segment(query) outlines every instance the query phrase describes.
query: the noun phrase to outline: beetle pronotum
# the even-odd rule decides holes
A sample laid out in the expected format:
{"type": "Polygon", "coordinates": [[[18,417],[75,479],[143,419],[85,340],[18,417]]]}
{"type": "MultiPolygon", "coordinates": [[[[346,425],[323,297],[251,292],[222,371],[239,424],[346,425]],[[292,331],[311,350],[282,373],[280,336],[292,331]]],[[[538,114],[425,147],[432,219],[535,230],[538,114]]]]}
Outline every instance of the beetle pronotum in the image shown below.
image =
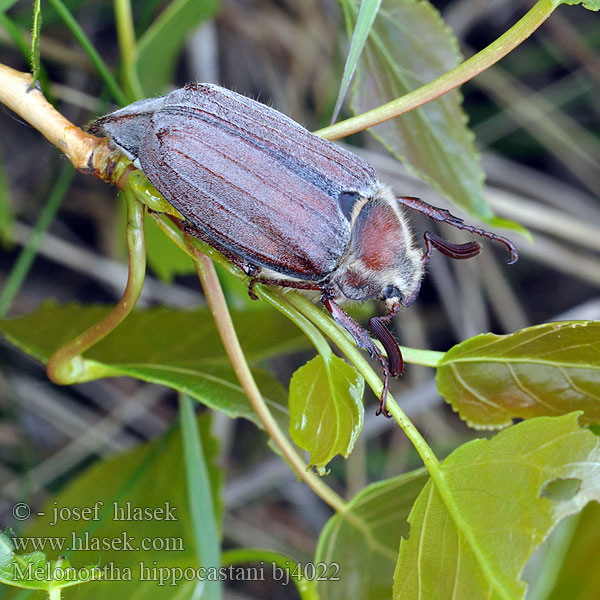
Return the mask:
{"type": "Polygon", "coordinates": [[[504,244],[510,252],[510,264],[518,259],[517,249],[508,239],[469,225],[447,212],[413,197],[395,196],[389,188],[380,183],[374,169],[357,155],[314,135],[275,109],[213,84],[190,84],[163,97],[140,101],[99,119],[89,128],[92,132],[109,136],[188,222],[186,230],[219,250],[251,276],[250,295],[256,282],[319,292],[322,303],[363,349],[382,364],[384,380],[378,413],[388,414],[385,406],[389,377],[401,375],[404,363],[397,343],[384,325],[403,306],[409,306],[418,294],[425,267],[434,248],[451,258],[462,259],[478,255],[481,246],[474,241],[456,245],[426,231],[424,252],[417,248],[403,206],[419,212],[433,219],[504,244]],[[365,330],[338,305],[339,300],[359,301],[378,299],[386,303],[387,315],[370,319],[369,327],[384,349],[387,359],[365,330]]]}

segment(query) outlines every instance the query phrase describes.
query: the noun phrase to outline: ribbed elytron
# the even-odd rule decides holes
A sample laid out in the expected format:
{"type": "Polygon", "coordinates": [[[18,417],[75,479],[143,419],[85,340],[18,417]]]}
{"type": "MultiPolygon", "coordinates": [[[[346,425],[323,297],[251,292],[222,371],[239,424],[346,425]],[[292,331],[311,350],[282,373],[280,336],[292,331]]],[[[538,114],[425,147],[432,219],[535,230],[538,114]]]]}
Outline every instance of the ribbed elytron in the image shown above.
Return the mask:
{"type": "Polygon", "coordinates": [[[453,259],[467,259],[479,254],[480,246],[475,241],[455,245],[429,232],[424,233],[425,251],[417,248],[403,207],[420,212],[433,219],[504,244],[510,252],[509,264],[518,260],[517,248],[508,239],[469,225],[448,212],[413,197],[396,196],[380,182],[372,166],[349,151],[317,136],[275,109],[213,84],[190,84],[163,97],[142,100],[97,120],[89,130],[110,137],[162,194],[187,220],[186,230],[215,247],[251,276],[250,294],[256,282],[319,292],[321,301],[334,317],[383,368],[384,382],[378,413],[388,414],[385,405],[389,379],[402,373],[403,361],[398,345],[384,324],[404,306],[409,306],[418,295],[424,270],[434,248],[453,259]],[[361,301],[373,299],[384,301],[387,309],[385,316],[370,318],[369,328],[383,346],[387,359],[363,328],[337,304],[342,300],[361,301]]]}

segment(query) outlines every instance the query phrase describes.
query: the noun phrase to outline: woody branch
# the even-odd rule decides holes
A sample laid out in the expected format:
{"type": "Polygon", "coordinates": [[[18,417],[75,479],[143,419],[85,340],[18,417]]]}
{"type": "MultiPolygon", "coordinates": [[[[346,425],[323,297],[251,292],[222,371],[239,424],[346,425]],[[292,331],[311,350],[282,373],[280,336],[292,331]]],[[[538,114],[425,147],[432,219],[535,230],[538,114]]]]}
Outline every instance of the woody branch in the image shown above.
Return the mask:
{"type": "MultiPolygon", "coordinates": [[[[78,172],[92,174],[104,180],[111,181],[106,168],[111,158],[117,156],[115,150],[109,146],[108,139],[95,137],[83,131],[68,120],[51,105],[38,87],[32,87],[32,75],[23,73],[0,63],[0,101],[41,133],[46,139],[64,153],[78,172]]],[[[112,182],[121,187],[123,182],[112,182]]]]}

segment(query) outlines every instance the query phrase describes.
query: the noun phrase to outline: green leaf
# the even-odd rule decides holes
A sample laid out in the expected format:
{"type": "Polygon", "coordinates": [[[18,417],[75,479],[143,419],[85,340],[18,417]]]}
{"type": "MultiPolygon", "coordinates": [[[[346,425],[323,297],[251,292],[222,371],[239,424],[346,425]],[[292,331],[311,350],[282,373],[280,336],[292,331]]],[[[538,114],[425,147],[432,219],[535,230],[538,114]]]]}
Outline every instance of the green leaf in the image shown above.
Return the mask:
{"type": "Polygon", "coordinates": [[[513,418],[525,418],[560,415],[576,410],[583,410],[582,423],[600,423],[600,321],[576,321],[545,324],[528,328],[509,335],[482,334],[467,340],[450,349],[438,363],[437,382],[439,392],[470,426],[481,428],[493,428],[509,425],[513,418]]]}
{"type": "MultiPolygon", "coordinates": [[[[133,313],[119,327],[86,353],[85,357],[103,369],[103,376],[131,376],[145,381],[162,384],[189,395],[210,407],[224,412],[231,417],[244,417],[260,425],[231,368],[227,357],[219,339],[210,312],[206,308],[187,311],[158,308],[133,313]]],[[[72,304],[60,306],[48,302],[35,313],[26,317],[0,321],[0,332],[12,343],[44,364],[55,350],[98,321],[109,311],[108,307],[72,304]]],[[[306,340],[289,320],[273,311],[266,310],[258,315],[254,312],[251,319],[244,313],[233,313],[234,324],[249,361],[260,361],[272,356],[306,347],[306,340]]],[[[275,417],[287,423],[287,404],[284,390],[278,382],[261,370],[254,370],[254,374],[266,400],[275,417]]]]}
{"type": "Polygon", "coordinates": [[[529,229],[521,224],[505,218],[496,215],[485,220],[487,225],[493,230],[499,229],[501,228],[510,229],[517,232],[527,239],[530,243],[535,244],[535,238],[529,229]]]}
{"type": "MultiPolygon", "coordinates": [[[[209,467],[202,446],[202,436],[195,417],[193,399],[183,395],[180,399],[180,418],[182,441],[184,451],[188,497],[188,508],[194,535],[194,539],[197,556],[197,562],[207,568],[218,569],[220,566],[221,548],[218,523],[222,520],[216,518],[212,488],[209,473],[209,467]]],[[[218,599],[222,597],[223,581],[211,579],[205,582],[205,594],[207,599],[218,599]]]]}
{"type": "MultiPolygon", "coordinates": [[[[597,600],[600,583],[600,555],[598,551],[598,540],[600,536],[600,506],[596,503],[589,503],[580,515],[571,517],[560,525],[566,524],[568,528],[559,541],[560,545],[557,550],[561,560],[547,565],[542,563],[540,575],[545,579],[552,578],[552,587],[545,596],[532,596],[531,600],[562,600],[566,598],[570,600],[597,600]]],[[[554,534],[549,541],[553,542],[554,534]]],[[[535,583],[531,587],[536,590],[535,583]]]]}
{"type": "MultiPolygon", "coordinates": [[[[179,429],[173,429],[158,440],[142,444],[136,448],[97,462],[72,481],[57,495],[48,499],[38,512],[38,517],[18,536],[22,541],[63,543],[65,547],[52,550],[53,554],[66,554],[74,565],[90,562],[98,566],[103,576],[101,581],[77,590],[77,600],[99,600],[109,598],[145,598],[161,600],[192,597],[189,576],[182,577],[180,569],[199,568],[194,545],[185,472],[183,443],[179,429]],[[179,586],[171,585],[171,581],[179,576],[179,586]],[[167,580],[161,585],[157,579],[162,576],[167,580]]],[[[210,434],[210,419],[206,413],[198,419],[202,449],[207,464],[217,526],[220,531],[223,517],[222,493],[225,473],[216,465],[219,449],[218,444],[210,434]]]]}
{"type": "Polygon", "coordinates": [[[59,559],[55,561],[48,561],[45,554],[40,551],[19,555],[15,551],[15,546],[9,534],[0,532],[0,583],[20,588],[35,590],[44,590],[59,589],[97,580],[101,575],[100,570],[95,566],[90,565],[77,568],[71,566],[70,562],[64,559],[59,559]]]}
{"type": "MultiPolygon", "coordinates": [[[[362,113],[401,96],[436,78],[457,66],[462,60],[456,39],[444,23],[436,9],[428,1],[402,0],[384,0],[357,71],[353,88],[353,109],[355,113],[362,113]]],[[[462,97],[459,91],[455,90],[409,113],[374,127],[369,130],[390,152],[405,162],[410,169],[431,184],[465,211],[483,220],[491,219],[493,214],[483,194],[484,175],[474,144],[474,136],[467,126],[467,118],[462,108],[462,97]]]]}
{"type": "Polygon", "coordinates": [[[355,369],[333,354],[326,358],[319,354],[295,372],[291,379],[289,395],[290,423],[290,434],[295,443],[310,454],[310,465],[315,465],[320,471],[337,454],[348,457],[362,428],[364,416],[362,397],[364,389],[364,380],[355,369]]]}
{"type": "Polygon", "coordinates": [[[176,62],[187,35],[203,20],[215,14],[218,6],[218,0],[173,0],[142,36],[138,44],[138,51],[135,68],[146,96],[158,95],[164,93],[166,85],[172,81],[176,62]]]}
{"type": "Polygon", "coordinates": [[[145,230],[147,257],[148,265],[155,275],[161,280],[169,283],[173,281],[176,276],[189,275],[195,273],[195,268],[191,259],[175,244],[163,233],[153,219],[145,219],[145,230]]]}
{"type": "Polygon", "coordinates": [[[335,515],[327,522],[320,535],[314,562],[330,565],[325,579],[319,582],[319,593],[322,600],[345,600],[349,598],[375,600],[387,600],[390,595],[400,539],[408,535],[409,528],[407,520],[411,507],[428,479],[427,473],[422,469],[373,484],[366,487],[347,504],[346,510],[335,515]],[[327,576],[333,575],[335,570],[337,580],[327,576]]]}
{"type": "Polygon", "coordinates": [[[585,8],[589,10],[596,11],[600,11],[600,0],[555,0],[555,4],[561,4],[574,5],[581,4],[585,8]]]}
{"type": "Polygon", "coordinates": [[[600,499],[600,442],[594,434],[579,427],[577,413],[561,417],[544,417],[523,422],[507,429],[490,440],[474,440],[455,450],[444,462],[439,475],[444,484],[442,496],[431,480],[427,483],[415,504],[409,518],[410,536],[400,542],[400,551],[394,579],[394,599],[434,598],[515,599],[524,597],[527,585],[519,576],[535,550],[562,519],[581,510],[589,501],[600,499]],[[550,498],[543,492],[551,482],[576,478],[579,483],[576,493],[565,499],[550,498]]]}
{"type": "Polygon", "coordinates": [[[333,113],[332,122],[336,120],[349,87],[365,44],[367,40],[377,13],[381,4],[381,0],[364,0],[360,6],[353,33],[350,47],[344,68],[344,70],[333,113]]]}
{"type": "Polygon", "coordinates": [[[5,12],[18,2],[18,0],[0,0],[0,12],[5,12]]]}

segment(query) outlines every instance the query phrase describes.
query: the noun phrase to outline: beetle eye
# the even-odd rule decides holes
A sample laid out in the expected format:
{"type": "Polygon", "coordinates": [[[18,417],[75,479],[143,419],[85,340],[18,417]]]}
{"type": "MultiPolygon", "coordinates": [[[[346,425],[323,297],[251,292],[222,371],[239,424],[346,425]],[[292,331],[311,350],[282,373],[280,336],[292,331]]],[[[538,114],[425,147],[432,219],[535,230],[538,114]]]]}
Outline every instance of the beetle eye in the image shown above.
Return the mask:
{"type": "Polygon", "coordinates": [[[352,211],[354,205],[359,197],[358,192],[342,192],[338,197],[338,203],[339,207],[345,217],[349,222],[351,221],[352,211]]]}
{"type": "Polygon", "coordinates": [[[391,298],[402,298],[402,295],[399,289],[395,286],[391,285],[388,285],[383,288],[382,293],[382,299],[385,300],[391,298]]]}

